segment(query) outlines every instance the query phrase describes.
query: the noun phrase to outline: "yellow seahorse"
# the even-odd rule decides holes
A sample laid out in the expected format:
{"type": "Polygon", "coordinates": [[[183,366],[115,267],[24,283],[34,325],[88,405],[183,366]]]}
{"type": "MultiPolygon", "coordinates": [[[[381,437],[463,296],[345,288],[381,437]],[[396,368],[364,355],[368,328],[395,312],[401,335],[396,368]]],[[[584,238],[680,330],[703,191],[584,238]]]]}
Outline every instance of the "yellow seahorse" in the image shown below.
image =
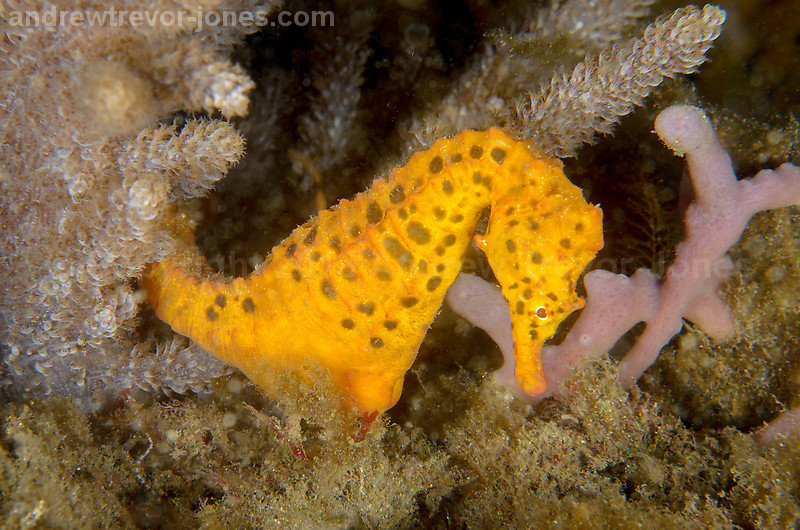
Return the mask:
{"type": "Polygon", "coordinates": [[[546,390],[539,352],[544,342],[567,315],[584,304],[573,291],[579,275],[602,245],[602,210],[586,203],[580,190],[566,179],[559,161],[536,158],[525,145],[496,128],[483,132],[465,131],[452,138],[439,140],[428,150],[415,155],[386,179],[376,179],[370,189],[325,211],[294,230],[249,277],[216,280],[186,262],[198,261],[199,250],[152,265],[144,281],[150,303],[160,318],[223,361],[238,368],[268,392],[274,366],[282,366],[308,379],[312,366],[326,370],[347,406],[355,407],[366,416],[391,408],[400,396],[405,372],[410,368],[430,324],[440,308],[448,286],[455,280],[483,209],[491,207],[488,232],[474,239],[485,252],[511,309],[516,360],[515,376],[520,387],[533,396],[546,390]]]}

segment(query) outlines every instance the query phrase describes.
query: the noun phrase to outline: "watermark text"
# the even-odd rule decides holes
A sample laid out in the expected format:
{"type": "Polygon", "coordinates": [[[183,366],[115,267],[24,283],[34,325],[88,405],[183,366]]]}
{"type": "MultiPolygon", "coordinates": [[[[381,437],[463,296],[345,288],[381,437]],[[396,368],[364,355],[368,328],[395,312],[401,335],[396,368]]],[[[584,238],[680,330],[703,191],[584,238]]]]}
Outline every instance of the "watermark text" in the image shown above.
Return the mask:
{"type": "Polygon", "coordinates": [[[4,15],[4,26],[15,28],[35,28],[50,29],[85,26],[92,27],[176,27],[190,29],[198,32],[211,27],[239,27],[250,28],[299,26],[326,27],[334,26],[334,13],[330,11],[282,11],[275,13],[269,10],[205,10],[201,5],[192,10],[123,10],[113,7],[103,10],[61,10],[52,6],[41,10],[11,10],[4,15]]]}

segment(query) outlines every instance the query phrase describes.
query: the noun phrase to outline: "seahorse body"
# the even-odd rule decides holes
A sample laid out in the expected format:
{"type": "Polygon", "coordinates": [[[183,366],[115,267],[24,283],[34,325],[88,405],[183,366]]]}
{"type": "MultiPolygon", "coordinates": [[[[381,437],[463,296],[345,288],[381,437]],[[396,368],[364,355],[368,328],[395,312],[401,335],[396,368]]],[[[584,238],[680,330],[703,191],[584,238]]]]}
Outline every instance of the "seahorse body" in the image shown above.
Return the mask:
{"type": "Polygon", "coordinates": [[[427,330],[439,309],[449,285],[455,280],[483,209],[492,206],[488,232],[475,240],[483,248],[512,311],[517,383],[533,396],[546,390],[539,354],[543,343],[569,313],[583,305],[573,291],[579,275],[602,245],[601,210],[584,202],[581,191],[567,180],[558,161],[539,160],[523,145],[496,128],[485,132],[465,131],[450,139],[438,140],[429,150],[413,155],[406,166],[395,169],[389,179],[376,179],[370,189],[321,213],[293,231],[249,277],[230,280],[212,280],[181,264],[185,256],[154,264],[144,280],[150,302],[161,319],[225,362],[237,367],[268,391],[272,367],[282,365],[307,378],[309,365],[324,367],[348,404],[365,413],[389,409],[399,399],[405,374],[413,362],[427,330]]]}

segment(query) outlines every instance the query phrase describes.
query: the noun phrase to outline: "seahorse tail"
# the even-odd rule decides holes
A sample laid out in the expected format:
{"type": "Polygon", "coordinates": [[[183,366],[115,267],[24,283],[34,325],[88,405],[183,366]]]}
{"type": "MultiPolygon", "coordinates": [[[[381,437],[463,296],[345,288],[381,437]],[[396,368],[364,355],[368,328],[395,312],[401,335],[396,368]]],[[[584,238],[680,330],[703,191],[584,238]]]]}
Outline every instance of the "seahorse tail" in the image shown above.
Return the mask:
{"type": "Polygon", "coordinates": [[[212,289],[211,272],[194,240],[195,224],[187,213],[177,208],[164,222],[166,231],[171,234],[178,246],[177,253],[169,259],[148,265],[145,269],[141,282],[146,292],[148,302],[159,318],[168,323],[176,332],[190,337],[195,312],[194,301],[203,289],[212,289]]]}

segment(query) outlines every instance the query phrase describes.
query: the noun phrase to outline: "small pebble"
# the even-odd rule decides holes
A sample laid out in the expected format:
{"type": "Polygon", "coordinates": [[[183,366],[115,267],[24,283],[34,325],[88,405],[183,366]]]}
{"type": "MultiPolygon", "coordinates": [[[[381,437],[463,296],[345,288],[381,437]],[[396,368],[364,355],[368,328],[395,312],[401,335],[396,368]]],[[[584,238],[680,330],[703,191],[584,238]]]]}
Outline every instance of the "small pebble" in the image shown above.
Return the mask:
{"type": "Polygon", "coordinates": [[[168,442],[172,443],[176,442],[178,438],[178,434],[176,430],[172,429],[170,429],[165,432],[165,438],[168,442]]]}
{"type": "Polygon", "coordinates": [[[244,383],[241,379],[237,378],[231,378],[226,385],[226,389],[230,392],[236,394],[240,393],[244,388],[244,383]]]}
{"type": "Polygon", "coordinates": [[[781,265],[776,264],[769,267],[765,273],[765,277],[767,281],[774,284],[782,280],[785,276],[786,272],[785,268],[781,265]]]}
{"type": "Polygon", "coordinates": [[[683,351],[696,349],[698,344],[697,337],[693,333],[689,333],[681,336],[679,340],[680,340],[680,347],[683,351]]]}
{"type": "Polygon", "coordinates": [[[226,413],[222,418],[222,426],[225,428],[230,428],[234,427],[237,421],[237,416],[232,413],[226,413]]]}

